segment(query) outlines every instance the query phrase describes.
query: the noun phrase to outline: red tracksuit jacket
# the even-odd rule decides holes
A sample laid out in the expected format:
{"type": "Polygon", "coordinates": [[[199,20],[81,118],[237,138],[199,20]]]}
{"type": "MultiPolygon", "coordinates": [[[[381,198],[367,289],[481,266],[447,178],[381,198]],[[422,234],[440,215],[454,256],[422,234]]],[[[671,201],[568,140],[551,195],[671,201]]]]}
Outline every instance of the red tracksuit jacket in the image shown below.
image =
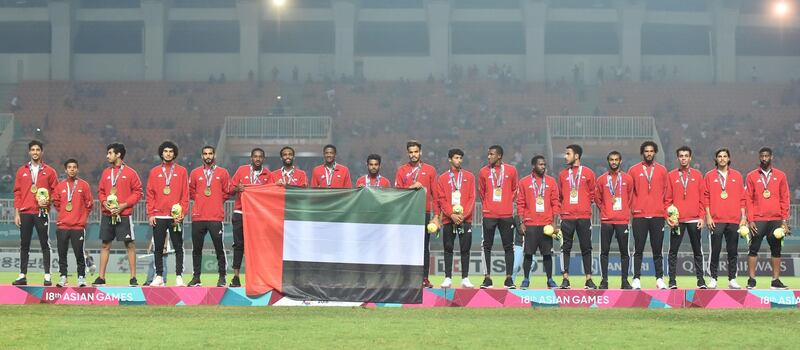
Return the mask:
{"type": "Polygon", "coordinates": [[[60,182],[56,187],[52,195],[53,203],[58,213],[56,223],[58,229],[65,230],[84,230],[93,205],[93,196],[89,185],[84,179],[77,179],[77,181],[71,181],[67,179],[60,182]],[[72,211],[66,211],[68,201],[68,187],[73,191],[72,204],[72,211]]]}
{"type": "Polygon", "coordinates": [[[230,177],[228,171],[224,168],[216,166],[211,175],[210,184],[211,192],[211,196],[206,196],[205,192],[208,184],[205,171],[208,169],[204,166],[200,166],[192,170],[189,177],[189,196],[193,203],[191,215],[192,221],[224,221],[224,203],[230,196],[230,177]]]}
{"type": "MultiPolygon", "coordinates": [[[[262,166],[262,172],[254,179],[250,179],[250,171],[251,173],[250,165],[241,165],[236,171],[231,179],[229,193],[233,193],[232,187],[237,186],[239,184],[251,185],[266,184],[271,183],[272,174],[266,166],[262,166]]],[[[241,194],[236,192],[234,203],[234,212],[241,212],[242,208],[241,199],[241,194]]]]}
{"type": "MultiPolygon", "coordinates": [[[[284,183],[289,186],[295,187],[299,187],[303,188],[308,187],[308,180],[307,175],[304,171],[300,169],[295,167],[294,171],[291,175],[287,174],[287,176],[284,180],[284,183]]],[[[269,175],[271,176],[270,181],[272,183],[277,183],[283,176],[281,169],[283,168],[278,168],[269,175]]]]}
{"type": "Polygon", "coordinates": [[[741,174],[737,171],[729,167],[728,170],[726,185],[727,199],[722,199],[721,196],[722,189],[716,169],[707,172],[704,179],[705,185],[704,200],[706,205],[710,210],[712,220],[716,223],[724,223],[739,224],[742,216],[741,210],[747,206],[744,191],[745,184],[741,174]]]}
{"type": "Polygon", "coordinates": [[[498,179],[502,175],[502,180],[493,180],[492,171],[488,165],[483,167],[479,172],[478,179],[478,192],[482,205],[482,213],[484,218],[509,218],[513,217],[513,207],[518,185],[518,176],[516,168],[509,164],[503,163],[494,167],[495,175],[498,179]],[[494,201],[494,194],[495,188],[500,184],[502,185],[501,190],[502,193],[500,201],[494,201]]]}
{"type": "Polygon", "coordinates": [[[763,195],[765,188],[763,180],[766,177],[762,175],[760,168],[752,171],[747,175],[746,186],[746,192],[748,221],[756,221],[789,220],[790,197],[788,182],[784,172],[773,167],[771,174],[771,178],[766,186],[770,193],[770,197],[766,199],[763,195]]]}
{"type": "Polygon", "coordinates": [[[643,161],[631,167],[628,173],[632,178],[633,182],[633,194],[631,204],[633,218],[659,217],[667,218],[666,210],[672,201],[669,197],[668,184],[668,172],[664,166],[654,161],[652,167],[647,167],[645,162],[643,161]],[[645,173],[645,167],[648,174],[652,171],[652,176],[650,186],[648,183],[645,173]]]}
{"type": "Polygon", "coordinates": [[[166,194],[163,192],[166,187],[166,178],[170,173],[171,165],[165,165],[165,170],[162,172],[162,164],[156,166],[152,168],[149,174],[147,186],[146,207],[148,217],[171,217],[171,211],[174,204],[180,204],[184,214],[188,212],[189,206],[188,171],[184,167],[173,162],[174,168],[170,182],[170,193],[166,194]]]}
{"type": "MultiPolygon", "coordinates": [[[[14,198],[14,207],[22,214],[38,214],[39,210],[38,204],[35,198],[35,193],[30,192],[33,184],[29,164],[26,164],[17,169],[13,190],[14,198]]],[[[36,182],[36,188],[46,188],[52,197],[55,188],[58,182],[56,170],[41,161],[36,182]]]]}
{"type": "Polygon", "coordinates": [[[420,161],[417,166],[413,166],[409,163],[404,164],[397,169],[395,179],[395,188],[405,189],[412,185],[415,181],[419,181],[424,187],[426,191],[426,212],[431,212],[438,213],[437,203],[436,188],[437,175],[436,170],[433,166],[420,161]]]}
{"type": "MultiPolygon", "coordinates": [[[[349,170],[346,166],[336,163],[334,167],[330,188],[352,188],[352,183],[349,170]]],[[[311,188],[328,188],[327,183],[326,166],[323,164],[317,166],[312,170],[311,181],[311,188]]]]}
{"type": "MultiPolygon", "coordinates": [[[[372,187],[391,188],[391,183],[388,179],[384,177],[379,175],[378,177],[369,177],[370,186],[372,187]]],[[[366,187],[368,175],[363,175],[357,179],[356,184],[357,187],[366,187]]]]}
{"type": "Polygon", "coordinates": [[[672,204],[678,208],[679,214],[679,222],[683,223],[691,221],[695,221],[705,217],[705,182],[700,171],[696,169],[688,168],[686,172],[683,172],[679,169],[672,170],[669,174],[669,184],[670,198],[672,198],[672,204]],[[685,191],[680,177],[688,183],[685,191]]]}
{"type": "MultiPolygon", "coordinates": [[[[132,168],[125,164],[120,167],[111,167],[104,169],[99,182],[98,191],[98,197],[101,202],[105,202],[112,189],[112,183],[111,172],[113,168],[115,177],[118,179],[115,187],[117,192],[116,195],[120,204],[127,203],[128,206],[120,212],[120,216],[126,217],[131,215],[136,203],[142,198],[142,185],[137,172],[132,168]],[[119,172],[121,168],[121,175],[119,172]]],[[[101,204],[103,216],[109,216],[112,214],[101,204]]]]}
{"type": "MultiPolygon", "coordinates": [[[[536,212],[536,198],[537,194],[534,193],[533,179],[535,175],[532,174],[523,178],[519,181],[516,199],[517,209],[518,215],[526,226],[542,226],[555,224],[555,217],[561,211],[560,207],[559,190],[556,182],[553,177],[545,175],[544,204],[544,212],[536,212]]],[[[536,177],[537,189],[540,189],[542,178],[536,177]]]]}
{"type": "MultiPolygon", "coordinates": [[[[450,171],[447,171],[440,175],[436,183],[437,188],[435,192],[437,196],[437,208],[440,208],[442,213],[442,223],[447,224],[452,223],[450,216],[452,213],[452,197],[453,187],[450,178],[450,171]]],[[[476,188],[474,174],[461,168],[462,178],[462,183],[460,189],[461,196],[460,203],[464,210],[464,222],[471,223],[475,204],[475,192],[476,188]]],[[[454,179],[458,179],[459,175],[456,171],[454,174],[454,179]]]]}
{"type": "Polygon", "coordinates": [[[631,176],[623,172],[619,171],[613,175],[611,181],[615,189],[615,197],[621,197],[621,203],[620,210],[614,210],[614,197],[611,196],[608,177],[609,173],[607,172],[601,175],[597,180],[595,196],[595,201],[600,213],[602,223],[611,224],[628,224],[630,221],[630,205],[633,192],[633,181],[631,176]]]}
{"type": "Polygon", "coordinates": [[[570,191],[569,168],[562,170],[559,175],[559,193],[561,204],[561,210],[560,215],[562,220],[583,219],[590,219],[592,215],[592,209],[591,205],[594,200],[596,178],[594,172],[589,168],[585,166],[573,166],[573,178],[577,177],[579,171],[581,172],[578,184],[578,204],[570,204],[570,191]]]}

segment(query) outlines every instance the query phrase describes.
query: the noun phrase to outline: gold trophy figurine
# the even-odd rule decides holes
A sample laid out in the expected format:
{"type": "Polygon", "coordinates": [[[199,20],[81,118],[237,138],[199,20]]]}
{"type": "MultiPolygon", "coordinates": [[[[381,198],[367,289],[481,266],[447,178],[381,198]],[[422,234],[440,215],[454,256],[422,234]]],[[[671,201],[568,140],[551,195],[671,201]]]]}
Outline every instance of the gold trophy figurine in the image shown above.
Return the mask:
{"type": "MultiPolygon", "coordinates": [[[[45,188],[38,188],[36,191],[35,198],[38,202],[43,201],[43,200],[48,202],[48,205],[50,200],[49,191],[45,188]]],[[[41,207],[40,205],[39,210],[39,217],[46,217],[48,216],[49,208],[47,207],[41,207]]]]}
{"type": "Polygon", "coordinates": [[[172,218],[176,221],[173,225],[173,231],[176,232],[181,232],[182,230],[182,223],[181,221],[177,221],[182,215],[182,207],[181,205],[176,203],[172,206],[171,213],[172,218]]]}
{"type": "MultiPolygon", "coordinates": [[[[106,206],[107,206],[109,210],[117,209],[119,208],[119,204],[117,196],[115,194],[111,194],[107,197],[106,202],[106,206]]],[[[121,220],[121,218],[119,214],[115,215],[111,215],[111,225],[117,225],[121,220]]]]}

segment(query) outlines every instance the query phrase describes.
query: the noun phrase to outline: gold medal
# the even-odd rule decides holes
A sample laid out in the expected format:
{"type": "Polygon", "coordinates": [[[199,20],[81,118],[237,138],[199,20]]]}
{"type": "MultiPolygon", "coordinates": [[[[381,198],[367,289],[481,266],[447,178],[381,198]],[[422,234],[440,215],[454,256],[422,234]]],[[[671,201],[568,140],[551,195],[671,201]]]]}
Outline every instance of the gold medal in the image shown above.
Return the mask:
{"type": "Polygon", "coordinates": [[[770,191],[765,189],[763,193],[763,197],[766,199],[769,199],[771,197],[771,193],[770,191]]]}
{"type": "Polygon", "coordinates": [[[37,192],[37,188],[35,184],[32,184],[30,189],[31,193],[35,193],[37,192]]]}
{"type": "Polygon", "coordinates": [[[169,195],[171,192],[171,190],[169,186],[166,186],[163,190],[163,194],[165,195],[169,195]]]}
{"type": "Polygon", "coordinates": [[[722,199],[726,199],[728,198],[728,194],[727,191],[722,191],[720,195],[720,196],[722,199]]]}
{"type": "Polygon", "coordinates": [[[495,188],[494,193],[494,195],[500,197],[498,196],[502,196],[502,188],[495,188]]]}
{"type": "Polygon", "coordinates": [[[72,202],[68,202],[65,207],[65,209],[67,212],[71,212],[73,208],[72,202]]]}
{"type": "Polygon", "coordinates": [[[540,196],[539,195],[536,199],[536,204],[539,205],[543,205],[544,203],[544,197],[540,196]]]}
{"type": "Polygon", "coordinates": [[[210,197],[212,192],[211,189],[211,187],[206,187],[204,193],[205,196],[210,197]]]}
{"type": "Polygon", "coordinates": [[[114,187],[112,187],[110,191],[110,194],[115,195],[116,195],[117,191],[118,190],[114,187]]]}
{"type": "Polygon", "coordinates": [[[579,197],[578,196],[578,190],[576,189],[572,189],[570,192],[570,197],[575,198],[579,197]]]}

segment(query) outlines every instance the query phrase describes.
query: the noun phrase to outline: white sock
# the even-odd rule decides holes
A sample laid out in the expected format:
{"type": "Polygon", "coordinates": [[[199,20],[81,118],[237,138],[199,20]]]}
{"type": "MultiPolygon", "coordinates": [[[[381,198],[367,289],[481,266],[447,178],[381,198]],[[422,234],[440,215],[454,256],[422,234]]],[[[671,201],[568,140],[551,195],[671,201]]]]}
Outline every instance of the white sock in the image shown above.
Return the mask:
{"type": "Polygon", "coordinates": [[[25,277],[26,275],[21,273],[18,275],[18,279],[26,278],[25,277]]]}
{"type": "Polygon", "coordinates": [[[44,277],[44,279],[48,281],[51,280],[51,274],[45,274],[44,277]]]}

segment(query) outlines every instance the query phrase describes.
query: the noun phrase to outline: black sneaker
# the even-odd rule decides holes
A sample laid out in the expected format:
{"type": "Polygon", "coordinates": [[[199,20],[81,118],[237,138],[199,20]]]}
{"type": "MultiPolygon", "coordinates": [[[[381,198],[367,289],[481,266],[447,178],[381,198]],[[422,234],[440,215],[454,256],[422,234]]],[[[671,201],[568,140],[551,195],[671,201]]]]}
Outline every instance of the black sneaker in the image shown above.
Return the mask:
{"type": "Polygon", "coordinates": [[[17,286],[23,286],[27,285],[27,281],[26,277],[22,277],[17,279],[12,282],[12,285],[17,286]]]}
{"type": "Polygon", "coordinates": [[[570,283],[568,279],[566,278],[564,278],[559,288],[562,289],[570,289],[570,283]]]}
{"type": "Polygon", "coordinates": [[[197,287],[202,286],[201,281],[199,276],[193,276],[187,286],[190,287],[197,287]]]}
{"type": "Polygon", "coordinates": [[[52,286],[52,280],[47,280],[46,278],[43,282],[43,286],[52,286]]]}
{"type": "Polygon", "coordinates": [[[668,288],[671,289],[678,289],[676,280],[670,279],[668,288]]]}
{"type": "Polygon", "coordinates": [[[507,277],[504,282],[504,287],[507,289],[515,289],[516,287],[511,277],[507,277]]]}
{"type": "Polygon", "coordinates": [[[230,286],[231,287],[241,287],[241,284],[239,276],[234,276],[231,281],[230,286]]]}
{"type": "Polygon", "coordinates": [[[631,285],[628,281],[627,278],[623,278],[621,284],[621,289],[625,290],[629,290],[633,289],[631,285]]]}
{"type": "Polygon", "coordinates": [[[148,286],[153,282],[151,281],[146,281],[141,285],[144,286],[148,286]]]}
{"type": "Polygon", "coordinates": [[[604,289],[608,289],[608,283],[607,279],[602,279],[599,285],[599,289],[606,290],[604,289]]]}
{"type": "Polygon", "coordinates": [[[137,287],[138,285],[138,281],[136,277],[132,277],[129,281],[129,286],[132,287],[137,287]]]}
{"type": "Polygon", "coordinates": [[[220,275],[217,282],[216,286],[219,287],[225,287],[226,285],[226,279],[225,275],[220,275]]]}
{"type": "Polygon", "coordinates": [[[597,289],[597,287],[593,281],[592,279],[587,279],[585,283],[585,289],[597,289]]]}
{"type": "Polygon", "coordinates": [[[492,288],[493,282],[491,278],[489,277],[485,277],[481,285],[480,284],[480,289],[483,289],[492,288]]]}
{"type": "Polygon", "coordinates": [[[101,278],[102,277],[97,277],[93,283],[92,284],[93,287],[104,286],[105,286],[106,282],[105,279],[101,278]]]}
{"type": "Polygon", "coordinates": [[[697,281],[697,285],[698,289],[707,289],[707,286],[705,282],[704,278],[700,277],[697,281]]]}
{"type": "Polygon", "coordinates": [[[785,290],[789,288],[781,282],[780,279],[773,279],[771,283],[771,289],[776,289],[785,290]]]}
{"type": "Polygon", "coordinates": [[[748,278],[747,287],[745,288],[750,289],[755,289],[756,285],[756,281],[755,279],[751,277],[752,278],[748,278]]]}

